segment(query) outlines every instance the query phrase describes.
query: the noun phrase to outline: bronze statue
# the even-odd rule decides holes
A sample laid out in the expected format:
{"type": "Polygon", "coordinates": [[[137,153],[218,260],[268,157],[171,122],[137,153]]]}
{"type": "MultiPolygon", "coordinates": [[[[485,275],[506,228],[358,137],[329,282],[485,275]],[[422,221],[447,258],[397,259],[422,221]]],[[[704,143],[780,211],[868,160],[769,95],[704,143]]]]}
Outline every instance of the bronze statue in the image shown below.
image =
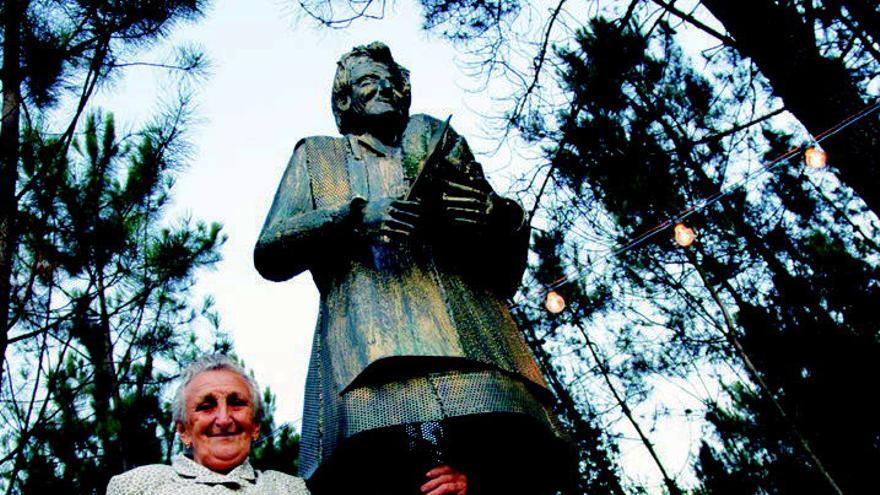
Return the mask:
{"type": "MultiPolygon", "coordinates": [[[[320,292],[321,303],[307,381],[299,471],[316,493],[347,493],[349,480],[389,462],[413,465],[421,455],[427,464],[447,461],[470,475],[473,494],[501,492],[517,462],[525,462],[526,473],[515,473],[517,493],[544,493],[566,447],[549,406],[552,399],[536,363],[510,315],[505,299],[513,295],[525,268],[529,231],[521,206],[494,193],[465,141],[444,122],[426,115],[409,115],[410,87],[408,71],[394,61],[387,46],[378,42],[355,48],[339,60],[332,93],[332,106],[341,137],[312,136],[297,142],[254,251],[255,265],[264,278],[280,282],[309,269],[320,292]]],[[[380,493],[397,493],[387,486],[380,493]]]]}

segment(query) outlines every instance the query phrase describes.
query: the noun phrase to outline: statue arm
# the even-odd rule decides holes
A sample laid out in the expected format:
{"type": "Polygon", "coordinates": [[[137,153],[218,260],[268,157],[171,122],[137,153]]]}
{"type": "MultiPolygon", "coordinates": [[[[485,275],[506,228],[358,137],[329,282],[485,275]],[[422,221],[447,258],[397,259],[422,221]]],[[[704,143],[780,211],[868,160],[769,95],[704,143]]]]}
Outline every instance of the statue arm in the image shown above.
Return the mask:
{"type": "Polygon", "coordinates": [[[520,284],[527,265],[527,259],[531,230],[522,207],[519,203],[511,199],[498,196],[498,203],[495,208],[498,221],[496,233],[490,235],[490,244],[496,244],[486,250],[490,252],[500,252],[501,256],[494,260],[496,275],[499,284],[497,288],[499,295],[505,298],[511,298],[516,292],[520,284]]]}
{"type": "Polygon", "coordinates": [[[489,219],[481,238],[481,247],[487,279],[494,281],[493,288],[501,298],[511,298],[516,293],[527,265],[527,259],[530,237],[530,227],[526,221],[524,210],[517,201],[497,195],[494,191],[489,195],[492,205],[489,219]]]}
{"type": "Polygon", "coordinates": [[[469,223],[478,235],[467,237],[473,240],[466,247],[474,258],[472,264],[482,278],[491,282],[491,286],[500,297],[508,298],[514,295],[520,283],[527,264],[527,257],[530,238],[530,230],[523,207],[516,201],[498,195],[486,179],[481,165],[477,162],[464,138],[452,131],[454,141],[446,158],[454,172],[446,179],[459,185],[454,187],[447,182],[448,191],[450,195],[459,197],[460,202],[456,206],[466,205],[470,195],[473,211],[469,212],[462,208],[457,216],[462,230],[466,231],[469,223]],[[464,192],[472,188],[472,193],[464,192]]]}
{"type": "Polygon", "coordinates": [[[258,271],[264,278],[275,281],[286,280],[309,268],[318,260],[327,256],[328,250],[340,249],[351,229],[348,225],[352,209],[350,204],[343,204],[337,207],[316,209],[314,205],[308,168],[303,144],[301,140],[295,148],[278,189],[254,251],[254,262],[258,271]]]}

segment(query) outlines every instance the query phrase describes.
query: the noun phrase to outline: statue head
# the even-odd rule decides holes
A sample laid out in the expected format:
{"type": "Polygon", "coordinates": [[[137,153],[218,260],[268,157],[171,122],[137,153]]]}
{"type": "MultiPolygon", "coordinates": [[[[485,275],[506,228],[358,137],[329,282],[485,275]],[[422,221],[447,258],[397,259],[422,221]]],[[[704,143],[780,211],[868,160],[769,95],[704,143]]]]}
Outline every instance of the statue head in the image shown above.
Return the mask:
{"type": "Polygon", "coordinates": [[[411,98],[409,71],[395,62],[387,45],[380,42],[374,42],[369,44],[358,46],[342,56],[338,62],[332,90],[332,107],[338,130],[343,134],[358,134],[367,131],[380,131],[400,134],[406,126],[411,98]]]}

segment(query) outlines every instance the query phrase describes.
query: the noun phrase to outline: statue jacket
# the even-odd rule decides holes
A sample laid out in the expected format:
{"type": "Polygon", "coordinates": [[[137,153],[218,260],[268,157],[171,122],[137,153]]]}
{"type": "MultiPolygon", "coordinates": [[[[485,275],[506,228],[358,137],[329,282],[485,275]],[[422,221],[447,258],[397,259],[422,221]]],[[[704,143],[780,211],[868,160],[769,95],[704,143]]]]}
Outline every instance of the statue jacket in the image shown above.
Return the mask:
{"type": "MultiPolygon", "coordinates": [[[[437,420],[444,417],[504,411],[529,414],[549,424],[553,421],[546,405],[550,396],[537,365],[510,314],[505,299],[513,295],[525,267],[529,233],[518,204],[508,200],[512,221],[482,235],[462,235],[428,224],[404,243],[389,243],[359,235],[353,221],[353,201],[405,196],[427,153],[430,138],[442,122],[423,114],[411,117],[398,148],[388,148],[358,136],[304,138],[296,144],[255,249],[255,266],[266,279],[281,281],[309,269],[320,292],[320,307],[307,381],[303,429],[301,474],[307,477],[346,438],[361,431],[418,421],[437,420]]],[[[483,175],[464,139],[450,131],[442,144],[442,167],[483,175]]]]}

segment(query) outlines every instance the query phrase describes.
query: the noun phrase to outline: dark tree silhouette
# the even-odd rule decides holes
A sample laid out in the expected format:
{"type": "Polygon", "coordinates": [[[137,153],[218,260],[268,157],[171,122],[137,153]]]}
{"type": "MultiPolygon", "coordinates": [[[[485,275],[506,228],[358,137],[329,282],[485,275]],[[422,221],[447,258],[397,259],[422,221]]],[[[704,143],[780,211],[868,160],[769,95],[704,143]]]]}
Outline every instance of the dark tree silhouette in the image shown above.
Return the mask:
{"type": "MultiPolygon", "coordinates": [[[[151,0],[135,2],[78,0],[59,2],[46,2],[26,0],[4,0],[0,6],[2,17],[2,67],[0,73],[3,89],[2,120],[0,127],[0,355],[5,358],[9,335],[11,277],[16,249],[18,228],[16,219],[19,191],[29,189],[30,184],[19,184],[22,114],[29,120],[25,126],[35,130],[42,110],[53,107],[64,97],[72,98],[71,112],[62,124],[61,137],[54,140],[54,153],[59,161],[64,159],[83,112],[96,87],[120,67],[138,62],[122,58],[133,55],[140,48],[162,38],[175,23],[200,17],[206,2],[199,0],[151,0]]],[[[173,66],[186,70],[198,68],[201,56],[190,53],[173,66]]],[[[0,379],[4,374],[5,367],[0,369],[0,379]]]]}

